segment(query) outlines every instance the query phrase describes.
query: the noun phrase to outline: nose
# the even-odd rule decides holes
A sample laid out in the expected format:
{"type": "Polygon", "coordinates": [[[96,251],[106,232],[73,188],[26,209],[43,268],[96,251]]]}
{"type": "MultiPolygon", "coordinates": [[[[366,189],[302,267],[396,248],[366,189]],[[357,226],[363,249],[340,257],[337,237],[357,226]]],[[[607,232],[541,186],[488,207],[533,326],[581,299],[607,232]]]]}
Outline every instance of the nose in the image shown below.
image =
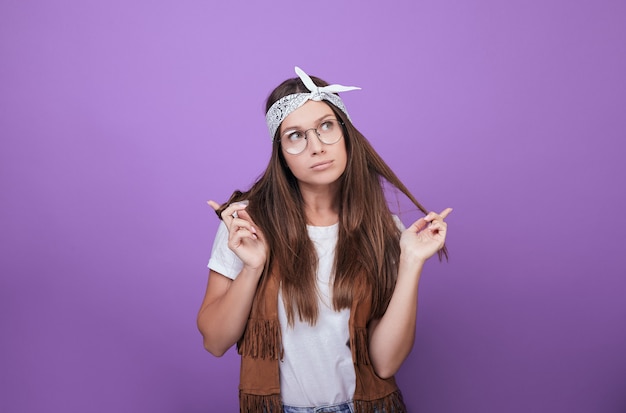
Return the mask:
{"type": "Polygon", "coordinates": [[[321,141],[317,132],[315,129],[311,129],[307,131],[306,132],[307,144],[309,148],[313,153],[317,153],[325,151],[324,150],[324,145],[322,141],[321,141]],[[312,131],[312,134],[308,133],[312,131]]]}

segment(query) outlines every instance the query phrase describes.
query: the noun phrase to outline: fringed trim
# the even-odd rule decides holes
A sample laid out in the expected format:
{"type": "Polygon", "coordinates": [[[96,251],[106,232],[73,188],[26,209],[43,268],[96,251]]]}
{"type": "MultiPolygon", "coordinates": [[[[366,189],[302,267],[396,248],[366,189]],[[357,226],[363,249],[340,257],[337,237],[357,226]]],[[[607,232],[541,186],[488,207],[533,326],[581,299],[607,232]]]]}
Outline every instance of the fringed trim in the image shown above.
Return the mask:
{"type": "Polygon", "coordinates": [[[398,390],[383,398],[369,401],[365,400],[354,400],[355,412],[360,413],[392,412],[395,413],[406,413],[407,411],[401,392],[398,390]]]}
{"type": "Polygon", "coordinates": [[[354,334],[351,335],[350,340],[350,345],[352,350],[353,356],[353,361],[361,365],[369,365],[370,363],[368,347],[368,332],[367,328],[354,327],[354,334]]]}
{"type": "Polygon", "coordinates": [[[283,407],[280,394],[264,395],[257,395],[244,393],[240,392],[240,413],[283,413],[283,407]]]}
{"type": "Polygon", "coordinates": [[[238,342],[238,351],[240,355],[254,358],[269,359],[278,360],[283,358],[283,352],[281,340],[280,326],[278,320],[271,320],[249,319],[242,339],[238,342]]]}

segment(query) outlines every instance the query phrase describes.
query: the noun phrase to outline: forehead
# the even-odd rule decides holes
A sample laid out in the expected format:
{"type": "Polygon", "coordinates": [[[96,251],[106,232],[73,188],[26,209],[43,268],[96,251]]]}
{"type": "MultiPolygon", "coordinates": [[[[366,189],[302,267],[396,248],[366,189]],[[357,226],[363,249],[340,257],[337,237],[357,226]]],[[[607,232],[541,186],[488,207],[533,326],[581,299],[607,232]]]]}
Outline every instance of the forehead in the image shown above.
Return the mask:
{"type": "Polygon", "coordinates": [[[283,121],[280,128],[281,131],[286,129],[307,127],[319,120],[327,116],[335,115],[330,107],[326,103],[319,101],[315,101],[309,100],[304,104],[286,117],[283,121]]]}

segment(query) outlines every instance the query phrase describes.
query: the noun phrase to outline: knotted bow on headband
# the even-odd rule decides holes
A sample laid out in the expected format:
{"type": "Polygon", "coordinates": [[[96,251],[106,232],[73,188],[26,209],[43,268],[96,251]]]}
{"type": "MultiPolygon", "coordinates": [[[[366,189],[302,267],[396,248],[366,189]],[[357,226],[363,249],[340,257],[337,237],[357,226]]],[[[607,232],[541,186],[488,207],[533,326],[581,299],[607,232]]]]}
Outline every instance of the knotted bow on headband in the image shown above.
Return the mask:
{"type": "Polygon", "coordinates": [[[341,98],[334,93],[355,90],[359,90],[362,88],[351,86],[345,86],[336,84],[320,87],[316,85],[313,81],[303,70],[296,66],[294,70],[310,93],[298,93],[285,96],[278,100],[271,106],[266,115],[266,122],[270,133],[270,137],[274,139],[275,134],[283,120],[291,113],[300,107],[309,100],[319,101],[324,100],[328,101],[344,112],[349,120],[349,116],[341,98]]]}

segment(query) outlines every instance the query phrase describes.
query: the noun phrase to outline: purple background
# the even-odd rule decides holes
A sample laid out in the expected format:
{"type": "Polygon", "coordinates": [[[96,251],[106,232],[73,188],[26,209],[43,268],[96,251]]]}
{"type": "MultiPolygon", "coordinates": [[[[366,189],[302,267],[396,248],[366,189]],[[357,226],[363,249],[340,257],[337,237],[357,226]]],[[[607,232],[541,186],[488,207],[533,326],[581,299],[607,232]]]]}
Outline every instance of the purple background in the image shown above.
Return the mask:
{"type": "MultiPolygon", "coordinates": [[[[626,130],[626,5],[623,1],[426,1],[380,2],[334,1],[305,2],[101,1],[4,1],[0,5],[0,253],[0,412],[211,412],[237,410],[238,357],[232,349],[219,360],[204,351],[194,322],[206,285],[206,264],[218,221],[204,201],[224,201],[234,188],[246,189],[265,167],[271,149],[263,117],[263,101],[272,88],[293,73],[294,64],[330,82],[362,86],[363,90],[342,95],[356,124],[428,209],[456,208],[449,218],[450,263],[429,262],[422,280],[416,346],[398,376],[411,412],[626,412],[626,284],[624,163],[626,130]]],[[[401,201],[405,223],[418,216],[401,201]]]]}

